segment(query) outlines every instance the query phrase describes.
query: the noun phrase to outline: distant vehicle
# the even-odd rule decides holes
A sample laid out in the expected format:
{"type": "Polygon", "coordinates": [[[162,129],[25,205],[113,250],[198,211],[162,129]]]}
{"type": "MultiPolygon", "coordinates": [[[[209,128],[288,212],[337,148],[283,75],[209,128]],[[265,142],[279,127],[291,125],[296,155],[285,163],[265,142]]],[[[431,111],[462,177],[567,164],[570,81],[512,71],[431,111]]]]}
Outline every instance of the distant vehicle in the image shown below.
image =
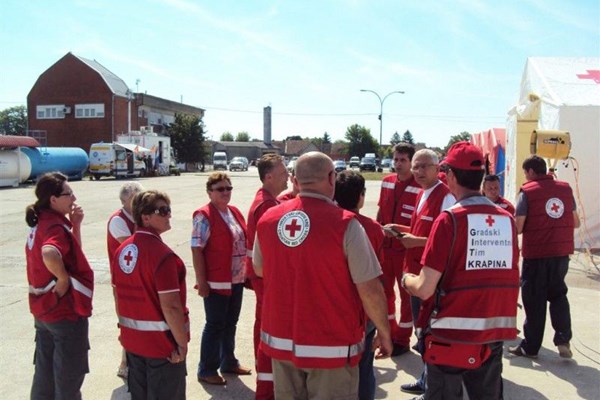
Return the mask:
{"type": "Polygon", "coordinates": [[[385,158],[381,160],[380,166],[383,168],[389,168],[392,162],[393,161],[389,158],[385,158]]]}
{"type": "Polygon", "coordinates": [[[334,167],[336,172],[340,172],[346,170],[346,164],[344,160],[338,160],[334,161],[334,167]]]}
{"type": "Polygon", "coordinates": [[[354,156],[350,158],[349,162],[349,166],[350,168],[359,167],[360,165],[360,159],[358,156],[354,156]]]}
{"type": "Polygon", "coordinates": [[[247,171],[248,169],[248,161],[246,157],[235,157],[230,161],[229,166],[229,170],[231,171],[238,170],[243,171],[247,171]]]}
{"type": "Polygon", "coordinates": [[[213,169],[216,170],[220,169],[227,170],[227,164],[228,166],[227,158],[227,154],[224,152],[214,152],[213,157],[213,169]]]}
{"type": "Polygon", "coordinates": [[[138,145],[121,143],[106,143],[100,142],[91,145],[89,155],[89,171],[92,177],[97,180],[104,176],[113,176],[118,179],[128,177],[135,177],[144,176],[146,172],[146,164],[140,159],[140,154],[136,154],[136,148],[139,149],[138,145]]]}
{"type": "Polygon", "coordinates": [[[361,172],[364,171],[371,171],[375,172],[377,167],[376,166],[376,161],[374,157],[363,157],[360,163],[359,168],[361,172]]]}
{"type": "Polygon", "coordinates": [[[374,153],[365,153],[364,157],[367,158],[377,158],[376,154],[374,153]]]}

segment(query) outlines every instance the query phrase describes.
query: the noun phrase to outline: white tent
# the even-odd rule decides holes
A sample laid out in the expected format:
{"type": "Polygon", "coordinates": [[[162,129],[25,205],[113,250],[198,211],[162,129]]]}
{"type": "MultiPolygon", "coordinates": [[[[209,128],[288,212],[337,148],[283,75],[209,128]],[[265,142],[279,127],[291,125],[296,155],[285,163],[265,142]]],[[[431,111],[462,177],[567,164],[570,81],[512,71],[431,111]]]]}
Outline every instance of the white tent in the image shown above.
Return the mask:
{"type": "Polygon", "coordinates": [[[518,104],[508,112],[507,132],[505,196],[514,201],[524,180],[521,164],[530,153],[530,137],[533,130],[552,130],[569,131],[571,140],[571,150],[569,158],[559,161],[555,168],[558,179],[569,182],[574,191],[579,214],[582,219],[582,226],[576,233],[576,248],[600,249],[600,58],[542,58],[534,57],[527,60],[522,78],[518,104]]]}

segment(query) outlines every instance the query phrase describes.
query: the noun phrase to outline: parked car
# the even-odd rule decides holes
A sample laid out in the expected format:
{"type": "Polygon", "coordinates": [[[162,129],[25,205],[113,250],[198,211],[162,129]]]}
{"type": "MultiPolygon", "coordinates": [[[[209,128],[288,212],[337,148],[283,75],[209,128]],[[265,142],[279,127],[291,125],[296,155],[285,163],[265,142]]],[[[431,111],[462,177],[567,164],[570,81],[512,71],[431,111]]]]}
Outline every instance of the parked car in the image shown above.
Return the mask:
{"type": "Polygon", "coordinates": [[[347,167],[345,161],[343,160],[337,160],[335,161],[334,162],[334,167],[336,172],[340,172],[346,170],[347,167]]]}
{"type": "Polygon", "coordinates": [[[377,167],[376,166],[376,162],[375,158],[369,157],[363,157],[361,161],[360,162],[359,168],[361,172],[364,171],[371,171],[375,172],[377,167]]]}
{"type": "Polygon", "coordinates": [[[349,162],[349,166],[350,168],[359,167],[360,165],[360,159],[358,156],[354,156],[350,158],[349,162]]]}
{"type": "Polygon", "coordinates": [[[235,157],[230,161],[229,166],[229,170],[232,171],[236,170],[243,171],[247,171],[248,169],[248,163],[249,165],[247,158],[243,157],[235,157]]]}
{"type": "Polygon", "coordinates": [[[380,164],[382,168],[389,168],[392,160],[389,158],[385,158],[381,160],[381,164],[380,164]]]}

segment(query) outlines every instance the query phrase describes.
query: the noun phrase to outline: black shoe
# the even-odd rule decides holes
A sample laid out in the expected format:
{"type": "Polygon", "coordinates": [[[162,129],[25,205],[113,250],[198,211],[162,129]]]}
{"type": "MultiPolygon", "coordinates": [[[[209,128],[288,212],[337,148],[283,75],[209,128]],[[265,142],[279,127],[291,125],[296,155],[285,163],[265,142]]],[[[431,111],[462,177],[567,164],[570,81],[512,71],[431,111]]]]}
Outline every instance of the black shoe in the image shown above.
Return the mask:
{"type": "Polygon", "coordinates": [[[516,345],[518,346],[510,347],[508,348],[508,352],[516,356],[519,356],[534,359],[538,358],[538,354],[529,354],[520,346],[522,345],[516,345]]]}
{"type": "Polygon", "coordinates": [[[404,392],[414,394],[424,394],[425,392],[424,388],[417,382],[416,382],[408,384],[404,384],[400,386],[401,391],[404,392]]]}
{"type": "Polygon", "coordinates": [[[407,346],[402,346],[397,344],[393,344],[393,351],[392,349],[391,357],[399,356],[404,354],[410,352],[410,348],[407,346]]]}

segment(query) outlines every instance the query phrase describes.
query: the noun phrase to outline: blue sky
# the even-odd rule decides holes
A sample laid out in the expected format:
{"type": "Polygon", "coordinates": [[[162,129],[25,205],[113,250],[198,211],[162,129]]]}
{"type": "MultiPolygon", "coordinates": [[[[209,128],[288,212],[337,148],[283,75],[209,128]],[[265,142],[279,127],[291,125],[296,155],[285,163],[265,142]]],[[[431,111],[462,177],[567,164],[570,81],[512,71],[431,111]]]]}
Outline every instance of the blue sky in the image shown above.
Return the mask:
{"type": "Polygon", "coordinates": [[[209,138],[218,139],[222,132],[248,131],[252,138],[263,138],[262,108],[271,105],[274,140],[293,135],[320,137],[326,132],[335,140],[342,139],[350,124],[366,126],[374,137],[379,138],[379,101],[373,93],[361,93],[360,89],[372,89],[383,96],[398,89],[406,93],[390,95],[384,103],[383,143],[395,132],[410,130],[416,140],[432,146],[445,146],[450,136],[465,131],[473,133],[505,125],[506,113],[518,100],[520,82],[527,56],[559,57],[600,56],[600,1],[523,0],[519,1],[376,1],[372,0],[232,1],[151,0],[147,1],[41,1],[3,0],[3,21],[0,32],[3,61],[0,70],[0,109],[26,103],[26,96],[40,74],[68,52],[97,61],[122,78],[131,89],[206,109],[204,120],[209,138]]]}

